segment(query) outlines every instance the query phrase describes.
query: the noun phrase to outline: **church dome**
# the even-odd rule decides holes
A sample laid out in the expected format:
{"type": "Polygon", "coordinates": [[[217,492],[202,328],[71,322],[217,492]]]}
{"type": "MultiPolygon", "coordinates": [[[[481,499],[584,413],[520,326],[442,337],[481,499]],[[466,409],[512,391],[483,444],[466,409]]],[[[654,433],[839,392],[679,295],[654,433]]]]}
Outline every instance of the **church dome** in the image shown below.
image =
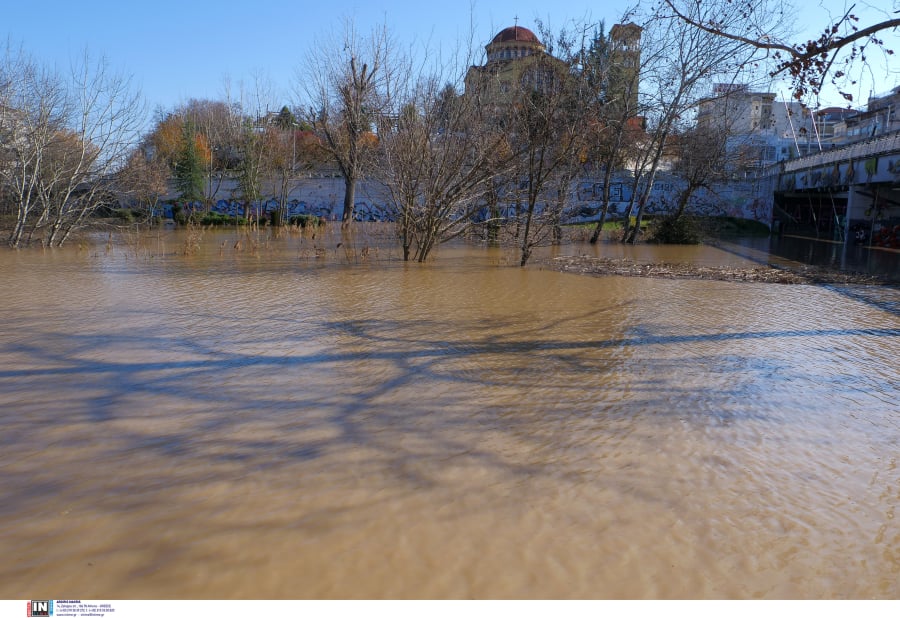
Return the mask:
{"type": "Polygon", "coordinates": [[[492,39],[491,44],[513,42],[533,43],[538,45],[542,45],[540,41],[532,31],[527,28],[516,26],[506,28],[501,31],[492,39]]]}
{"type": "Polygon", "coordinates": [[[544,52],[544,46],[531,30],[516,25],[501,30],[486,47],[488,63],[508,61],[519,58],[524,58],[544,52]]]}

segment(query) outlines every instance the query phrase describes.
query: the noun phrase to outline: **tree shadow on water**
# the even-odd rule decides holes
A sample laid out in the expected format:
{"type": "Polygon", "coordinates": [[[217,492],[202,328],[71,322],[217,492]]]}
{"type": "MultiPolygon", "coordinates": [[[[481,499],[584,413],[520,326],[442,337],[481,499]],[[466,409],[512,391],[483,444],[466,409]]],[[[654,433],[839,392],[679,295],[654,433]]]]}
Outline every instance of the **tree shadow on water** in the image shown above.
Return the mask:
{"type": "MultiPolygon", "coordinates": [[[[314,332],[333,346],[311,345],[310,332],[253,335],[241,330],[240,345],[232,345],[229,339],[137,328],[125,333],[51,333],[20,331],[15,341],[0,346],[0,359],[29,359],[26,365],[0,364],[4,468],[16,471],[4,485],[11,498],[8,508],[19,511],[51,490],[65,492],[65,475],[79,474],[76,468],[10,466],[11,457],[24,457],[66,435],[84,447],[64,465],[144,467],[138,476],[103,471],[104,490],[116,494],[123,509],[146,503],[155,465],[168,488],[192,486],[207,479],[295,470],[301,487],[304,471],[340,481],[356,475],[387,478],[413,492],[443,483],[440,471],[451,461],[487,470],[501,478],[566,478],[576,472],[562,460],[552,463],[535,455],[571,440],[570,431],[587,430],[602,442],[603,432],[619,431],[607,421],[652,413],[655,420],[686,415],[671,404],[694,387],[672,383],[684,362],[694,362],[698,371],[719,377],[717,390],[706,393],[705,410],[728,409],[747,395],[747,383],[764,392],[785,361],[745,356],[730,343],[815,341],[862,337],[896,340],[900,329],[882,328],[741,331],[710,333],[657,333],[653,328],[633,329],[616,337],[565,339],[553,335],[555,323],[532,329],[521,324],[460,320],[450,323],[425,320],[331,320],[317,325],[314,332]],[[591,389],[628,392],[631,399],[619,397],[584,399],[591,389]],[[243,352],[249,343],[254,350],[272,348],[272,353],[243,352]],[[690,360],[682,361],[672,352],[683,350],[690,360]],[[727,346],[711,353],[705,344],[727,346]]],[[[748,404],[728,421],[765,420],[765,415],[748,404]]],[[[793,380],[805,380],[802,364],[792,364],[793,380]]]]}

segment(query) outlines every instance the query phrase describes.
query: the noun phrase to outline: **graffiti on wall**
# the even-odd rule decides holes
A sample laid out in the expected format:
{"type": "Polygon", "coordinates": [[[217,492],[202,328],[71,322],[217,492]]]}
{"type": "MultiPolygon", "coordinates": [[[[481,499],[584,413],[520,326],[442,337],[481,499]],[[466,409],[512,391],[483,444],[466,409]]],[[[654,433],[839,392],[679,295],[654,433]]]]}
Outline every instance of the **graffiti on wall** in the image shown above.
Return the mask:
{"type": "MultiPolygon", "coordinates": [[[[767,197],[760,188],[749,183],[736,182],[716,187],[712,190],[701,189],[694,194],[688,204],[688,213],[709,215],[724,215],[757,220],[768,224],[771,220],[772,207],[771,190],[767,197]]],[[[341,187],[324,179],[318,179],[313,182],[298,186],[287,205],[287,216],[314,215],[327,220],[337,220],[342,216],[341,187]]],[[[582,179],[573,184],[563,218],[564,223],[588,222],[599,218],[602,209],[605,187],[603,183],[590,179],[582,179]]],[[[354,219],[358,221],[395,221],[396,213],[380,186],[375,183],[361,182],[357,193],[363,197],[355,204],[354,219]]],[[[677,202],[684,183],[674,176],[668,175],[655,181],[645,208],[645,214],[656,215],[668,213],[677,202]]],[[[627,178],[613,178],[609,185],[609,202],[607,217],[611,219],[624,217],[633,201],[634,181],[627,178]]],[[[245,216],[245,208],[242,202],[232,199],[218,199],[212,207],[215,212],[233,216],[245,216]]],[[[280,207],[276,199],[251,204],[248,214],[254,218],[264,218],[280,207]]],[[[500,218],[514,218],[520,207],[508,194],[498,206],[500,218]]],[[[476,220],[485,221],[492,217],[488,207],[483,207],[475,215],[476,220]]],[[[164,206],[166,217],[172,218],[171,203],[164,206]]],[[[538,210],[542,211],[547,204],[538,203],[538,210]]],[[[193,210],[200,209],[201,205],[195,203],[193,210]]]]}

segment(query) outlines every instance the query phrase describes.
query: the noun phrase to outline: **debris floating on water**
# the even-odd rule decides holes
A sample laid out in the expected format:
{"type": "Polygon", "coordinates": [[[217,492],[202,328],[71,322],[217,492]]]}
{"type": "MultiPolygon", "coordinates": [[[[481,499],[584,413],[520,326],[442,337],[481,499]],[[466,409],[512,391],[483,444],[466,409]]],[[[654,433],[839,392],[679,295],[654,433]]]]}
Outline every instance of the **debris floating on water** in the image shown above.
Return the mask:
{"type": "Polygon", "coordinates": [[[876,276],[863,273],[837,271],[813,266],[799,265],[794,267],[763,265],[746,267],[726,266],[709,266],[686,263],[642,263],[627,259],[599,257],[582,255],[556,257],[547,261],[546,266],[552,270],[597,276],[612,275],[675,279],[694,279],[791,284],[850,284],[883,285],[888,283],[876,276]]]}

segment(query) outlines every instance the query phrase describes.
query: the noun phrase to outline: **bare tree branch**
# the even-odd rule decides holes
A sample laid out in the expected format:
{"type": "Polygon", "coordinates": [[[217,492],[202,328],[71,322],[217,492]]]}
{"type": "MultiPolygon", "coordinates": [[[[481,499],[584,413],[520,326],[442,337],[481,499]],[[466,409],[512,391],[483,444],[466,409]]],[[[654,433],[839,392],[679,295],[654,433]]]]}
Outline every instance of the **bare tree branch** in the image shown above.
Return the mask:
{"type": "MultiPolygon", "coordinates": [[[[848,77],[849,68],[856,61],[866,64],[865,47],[871,44],[883,49],[890,56],[894,51],[884,48],[884,42],[876,36],[880,33],[900,27],[900,18],[885,19],[863,28],[857,27],[853,4],[839,19],[825,25],[820,36],[802,43],[791,43],[780,40],[767,31],[769,24],[760,16],[769,14],[770,4],[767,0],[748,0],[741,5],[728,0],[714,0],[702,3],[698,2],[683,6],[676,0],[662,0],[663,6],[667,7],[675,17],[703,31],[765,51],[775,63],[769,75],[773,77],[786,72],[794,82],[794,96],[799,99],[808,93],[818,96],[828,78],[837,87],[846,78],[854,85],[854,80],[848,77]],[[738,19],[725,23],[715,17],[717,8],[720,15],[736,15],[738,19]],[[837,62],[846,66],[846,70],[834,70],[837,62]],[[748,29],[759,36],[742,34],[748,29]],[[846,53],[839,62],[839,54],[846,53]],[[704,11],[694,10],[702,6],[704,11]]],[[[841,90],[845,99],[852,100],[852,95],[841,90]]]]}

